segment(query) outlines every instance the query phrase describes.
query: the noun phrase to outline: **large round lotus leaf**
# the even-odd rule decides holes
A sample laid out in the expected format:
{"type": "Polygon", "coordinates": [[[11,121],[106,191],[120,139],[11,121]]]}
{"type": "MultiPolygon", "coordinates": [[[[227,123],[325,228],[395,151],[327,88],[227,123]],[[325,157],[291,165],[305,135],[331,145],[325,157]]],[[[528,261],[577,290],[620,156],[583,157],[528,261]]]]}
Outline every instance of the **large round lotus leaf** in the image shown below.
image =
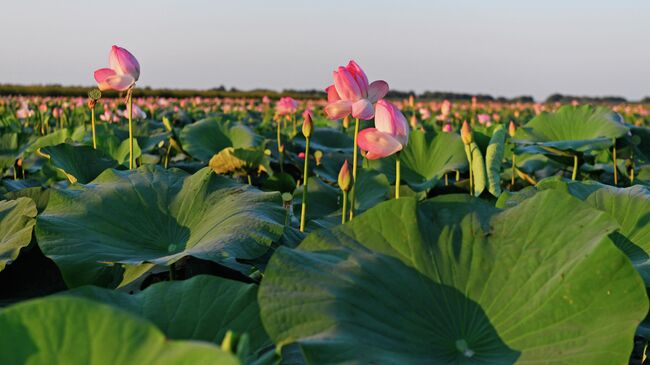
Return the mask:
{"type": "Polygon", "coordinates": [[[261,324],[257,299],[257,285],[244,283],[211,276],[201,275],[185,281],[164,282],[152,285],[143,291],[133,295],[123,292],[91,286],[85,286],[63,293],[65,295],[73,295],[113,305],[147,319],[155,324],[170,338],[201,340],[214,343],[221,343],[227,331],[232,330],[238,334],[249,333],[251,348],[258,349],[271,343],[261,324]]]}
{"type": "Polygon", "coordinates": [[[51,133],[36,139],[30,144],[26,145],[24,150],[26,153],[30,153],[44,147],[53,146],[63,143],[69,140],[76,142],[81,142],[84,138],[86,134],[86,130],[84,126],[80,126],[73,129],[67,128],[57,130],[51,133]]]}
{"type": "Polygon", "coordinates": [[[78,182],[84,184],[88,183],[97,177],[100,173],[109,168],[113,168],[117,166],[117,161],[105,155],[102,151],[94,149],[90,146],[81,145],[77,146],[64,143],[54,146],[46,147],[41,149],[42,153],[49,157],[51,164],[62,171],[72,183],[78,182]]]}
{"type": "MultiPolygon", "coordinates": [[[[409,138],[409,143],[400,154],[401,168],[401,180],[414,190],[419,191],[427,190],[435,186],[445,173],[460,169],[463,170],[467,168],[467,160],[465,156],[464,147],[459,135],[450,133],[444,133],[436,134],[431,132],[411,131],[409,138]]],[[[395,155],[387,158],[371,161],[370,165],[388,176],[390,182],[395,180],[395,155]]]]}
{"type": "Polygon", "coordinates": [[[180,137],[183,148],[193,157],[199,160],[207,162],[217,153],[226,147],[243,148],[252,147],[257,144],[259,137],[250,129],[243,125],[220,121],[218,118],[208,118],[186,126],[181,132],[180,137]]]}
{"type": "Polygon", "coordinates": [[[518,129],[516,142],[526,145],[530,145],[527,150],[520,150],[524,152],[532,153],[531,148],[536,148],[537,153],[552,154],[558,154],[552,150],[584,152],[596,149],[602,149],[611,146],[613,139],[618,138],[628,133],[629,129],[617,120],[616,114],[604,108],[595,108],[588,105],[578,106],[567,106],[562,107],[557,111],[553,113],[544,112],[534,118],[521,128],[518,129]]]}
{"type": "Polygon", "coordinates": [[[515,194],[502,203],[507,206],[513,206],[535,194],[536,192],[551,189],[566,192],[580,199],[597,209],[607,213],[620,224],[620,229],[609,236],[616,244],[630,259],[645,281],[646,286],[650,287],[650,190],[646,187],[638,185],[626,188],[618,188],[591,181],[581,182],[565,180],[557,177],[552,177],[539,182],[536,188],[532,187],[520,194],[515,194]]]}
{"type": "Polygon", "coordinates": [[[177,169],[166,170],[158,166],[145,166],[133,171],[107,170],[90,184],[52,190],[47,209],[38,217],[36,233],[42,251],[59,266],[66,281],[70,286],[96,283],[107,264],[115,263],[137,265],[146,262],[155,264],[168,265],[187,255],[223,264],[236,269],[243,268],[234,259],[252,259],[264,254],[270,245],[282,235],[285,215],[279,194],[261,192],[254,188],[236,183],[228,178],[216,175],[207,167],[190,176],[177,169]]]}
{"type": "Polygon", "coordinates": [[[19,137],[18,133],[9,133],[3,131],[0,135],[0,171],[1,171],[12,166],[18,157],[19,153],[19,137]]]}
{"type": "MultiPolygon", "coordinates": [[[[333,150],[336,151],[346,152],[351,154],[353,147],[353,139],[346,134],[333,128],[316,128],[312,134],[310,144],[311,151],[320,150],[324,152],[333,150]]],[[[304,149],[305,145],[304,135],[300,134],[293,140],[304,149]]]]}
{"type": "Polygon", "coordinates": [[[21,249],[30,243],[37,213],[36,204],[29,198],[25,197],[21,197],[15,200],[4,200],[0,201],[0,272],[4,269],[6,265],[10,263],[17,258],[21,249]]]}
{"type": "Polygon", "coordinates": [[[625,364],[630,356],[635,328],[647,312],[648,304],[643,283],[625,255],[607,238],[618,226],[609,216],[566,194],[547,190],[513,208],[501,211],[482,202],[463,196],[443,196],[419,204],[408,198],[383,203],[342,226],[313,233],[296,249],[279,248],[269,262],[259,293],[262,320],[271,338],[280,346],[295,342],[299,344],[308,362],[312,364],[374,363],[379,364],[625,364]]]}
{"type": "Polygon", "coordinates": [[[207,343],[195,341],[177,341],[169,340],[152,324],[129,313],[107,305],[80,298],[57,296],[23,302],[0,311],[0,363],[16,365],[36,365],[40,364],[63,365],[129,365],[151,364],[164,365],[193,365],[210,364],[239,365],[239,361],[235,356],[207,343]]]}

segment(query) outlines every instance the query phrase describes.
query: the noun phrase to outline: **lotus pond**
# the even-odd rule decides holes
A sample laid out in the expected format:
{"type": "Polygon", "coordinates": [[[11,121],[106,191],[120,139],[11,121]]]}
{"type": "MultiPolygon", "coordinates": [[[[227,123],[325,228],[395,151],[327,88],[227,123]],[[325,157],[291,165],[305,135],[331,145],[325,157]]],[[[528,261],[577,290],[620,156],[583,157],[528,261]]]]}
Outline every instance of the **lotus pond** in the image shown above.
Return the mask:
{"type": "Polygon", "coordinates": [[[326,100],[188,98],[144,98],[132,93],[133,80],[103,80],[124,95],[108,98],[95,89],[88,98],[3,97],[0,106],[0,364],[645,364],[650,331],[647,289],[650,285],[650,137],[648,109],[642,104],[578,105],[385,99],[388,84],[369,81],[353,62],[336,72],[326,100]]]}

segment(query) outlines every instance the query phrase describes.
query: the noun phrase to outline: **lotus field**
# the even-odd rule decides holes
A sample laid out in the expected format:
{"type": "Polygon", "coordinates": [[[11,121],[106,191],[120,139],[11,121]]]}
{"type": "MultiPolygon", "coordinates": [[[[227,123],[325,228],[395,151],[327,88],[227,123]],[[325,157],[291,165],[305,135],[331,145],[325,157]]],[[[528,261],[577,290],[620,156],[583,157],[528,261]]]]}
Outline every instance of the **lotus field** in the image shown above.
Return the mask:
{"type": "Polygon", "coordinates": [[[113,45],[107,66],[93,72],[98,89],[89,89],[88,97],[0,97],[0,364],[256,364],[643,364],[650,339],[647,289],[650,285],[650,142],[648,106],[639,103],[605,104],[461,101],[389,98],[389,81],[366,73],[354,60],[334,68],[326,99],[260,98],[177,98],[137,96],[141,66],[131,52],[113,45]]]}

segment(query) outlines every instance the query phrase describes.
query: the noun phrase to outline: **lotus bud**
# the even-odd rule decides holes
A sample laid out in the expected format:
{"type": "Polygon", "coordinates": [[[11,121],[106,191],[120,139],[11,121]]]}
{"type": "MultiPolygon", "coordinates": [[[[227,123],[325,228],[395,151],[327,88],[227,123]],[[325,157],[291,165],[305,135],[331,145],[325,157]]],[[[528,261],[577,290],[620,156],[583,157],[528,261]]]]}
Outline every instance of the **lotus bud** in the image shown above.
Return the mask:
{"type": "Polygon", "coordinates": [[[351,175],[349,169],[348,161],[346,160],[340,170],[338,177],[338,184],[341,189],[342,190],[346,192],[350,190],[351,186],[351,179],[352,181],[351,175]]]}
{"type": "Polygon", "coordinates": [[[414,96],[412,95],[410,95],[408,101],[408,103],[409,107],[413,108],[414,106],[414,96]]]}
{"type": "Polygon", "coordinates": [[[283,154],[285,149],[285,145],[283,144],[281,144],[278,148],[279,153],[283,154]]]}
{"type": "Polygon", "coordinates": [[[317,166],[318,166],[322,163],[321,162],[323,156],[323,152],[319,150],[316,150],[314,154],[314,158],[315,158],[317,166]]]}
{"type": "Polygon", "coordinates": [[[350,121],[349,116],[345,116],[342,123],[343,127],[347,129],[349,127],[350,121]]]}
{"type": "Polygon", "coordinates": [[[508,134],[509,132],[510,137],[514,138],[514,137],[516,133],[516,126],[514,122],[512,121],[510,121],[508,129],[508,134]]]}
{"type": "Polygon", "coordinates": [[[411,115],[410,120],[410,124],[413,129],[416,129],[417,125],[417,120],[415,115],[413,115],[415,114],[411,115]]]}
{"type": "Polygon", "coordinates": [[[461,138],[464,144],[467,145],[471,144],[473,141],[473,137],[471,128],[467,122],[468,121],[464,121],[461,130],[460,135],[461,133],[461,138]]]}
{"type": "Polygon", "coordinates": [[[313,130],[313,124],[312,120],[311,115],[310,113],[307,113],[304,119],[303,125],[302,128],[302,132],[305,137],[306,138],[310,138],[312,134],[313,130]]]}

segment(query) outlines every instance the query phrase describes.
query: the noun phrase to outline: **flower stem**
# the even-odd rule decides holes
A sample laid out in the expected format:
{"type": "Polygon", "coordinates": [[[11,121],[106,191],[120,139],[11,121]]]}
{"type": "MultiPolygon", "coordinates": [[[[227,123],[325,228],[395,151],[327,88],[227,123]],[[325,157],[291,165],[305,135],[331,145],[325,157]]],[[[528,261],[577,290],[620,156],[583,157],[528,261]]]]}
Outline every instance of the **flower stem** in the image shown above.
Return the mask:
{"type": "Polygon", "coordinates": [[[169,267],[169,280],[171,281],[175,280],[175,263],[171,263],[169,267]]]}
{"type": "Polygon", "coordinates": [[[347,210],[347,201],[348,197],[347,195],[347,191],[343,190],[342,192],[343,194],[342,211],[341,224],[344,224],[346,220],[347,210]]]}
{"type": "Polygon", "coordinates": [[[572,180],[574,180],[575,181],[577,177],[578,167],[578,156],[576,155],[574,155],[574,162],[572,174],[572,180]]]}
{"type": "Polygon", "coordinates": [[[612,155],[613,160],[614,176],[614,185],[618,185],[618,180],[617,161],[617,155],[616,140],[614,137],[613,142],[613,152],[612,150],[613,157],[612,155]]]}
{"type": "Polygon", "coordinates": [[[353,178],[351,194],[350,199],[350,220],[352,220],[354,216],[354,211],[356,190],[355,186],[356,186],[357,177],[358,151],[358,138],[360,123],[359,118],[355,118],[354,144],[353,153],[353,169],[352,174],[353,178]]]}
{"type": "Polygon", "coordinates": [[[297,124],[295,113],[293,115],[292,113],[293,130],[293,135],[294,137],[297,133],[297,128],[296,124],[297,124]]]}
{"type": "Polygon", "coordinates": [[[283,153],[281,145],[281,122],[279,119],[277,122],[277,149],[279,154],[280,164],[280,169],[282,173],[283,171],[283,153]]]}
{"type": "Polygon", "coordinates": [[[400,195],[400,182],[401,178],[400,157],[400,152],[396,152],[396,172],[395,193],[395,199],[399,199],[400,195]]]}
{"type": "Polygon", "coordinates": [[[512,171],[511,182],[511,186],[514,186],[516,177],[516,156],[513,150],[512,161],[512,171]]]}
{"type": "Polygon", "coordinates": [[[129,168],[130,170],[134,169],[135,165],[134,156],[133,130],[132,119],[133,106],[132,99],[132,89],[129,89],[127,97],[128,99],[127,104],[128,102],[128,107],[129,111],[128,115],[129,131],[129,151],[130,155],[129,162],[129,168]]]}
{"type": "Polygon", "coordinates": [[[91,110],[91,123],[92,135],[93,145],[93,149],[96,149],[96,138],[95,119],[95,107],[93,106],[91,110]]]}
{"type": "Polygon", "coordinates": [[[304,162],[303,183],[303,189],[301,209],[300,230],[302,232],[304,232],[307,205],[308,185],[308,164],[309,158],[310,138],[306,137],[306,142],[304,162]]]}

